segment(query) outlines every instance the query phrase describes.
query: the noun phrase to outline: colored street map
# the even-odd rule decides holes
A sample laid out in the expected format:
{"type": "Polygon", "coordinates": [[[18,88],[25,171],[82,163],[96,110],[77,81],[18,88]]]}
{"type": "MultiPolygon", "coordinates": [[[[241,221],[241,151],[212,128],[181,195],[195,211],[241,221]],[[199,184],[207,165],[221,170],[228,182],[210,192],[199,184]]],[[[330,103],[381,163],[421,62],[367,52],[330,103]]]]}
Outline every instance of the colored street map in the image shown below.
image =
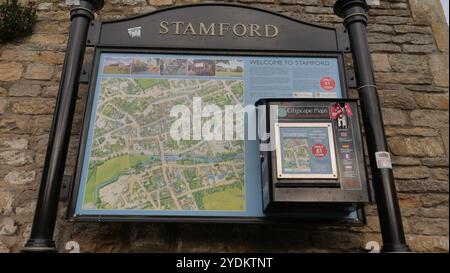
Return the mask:
{"type": "Polygon", "coordinates": [[[289,172],[309,172],[311,171],[309,151],[308,138],[284,138],[283,145],[284,145],[283,162],[283,167],[284,171],[289,172]]]}
{"type": "MultiPolygon", "coordinates": [[[[205,104],[215,104],[223,109],[224,105],[243,104],[243,80],[238,77],[230,80],[210,79],[186,79],[121,77],[111,76],[101,78],[100,87],[100,96],[97,103],[94,132],[82,209],[143,210],[182,210],[241,211],[245,210],[244,161],[242,140],[221,141],[191,140],[174,141],[169,132],[175,118],[170,116],[170,109],[176,105],[184,105],[192,109],[193,97],[201,97],[205,104]]],[[[104,68],[111,74],[115,74],[114,69],[121,70],[118,74],[126,72],[128,62],[124,62],[104,68]]],[[[164,67],[164,71],[179,74],[175,63],[173,60],[164,67]]],[[[199,71],[200,64],[194,67],[199,71]]],[[[147,66],[148,71],[153,70],[147,66]]]]}

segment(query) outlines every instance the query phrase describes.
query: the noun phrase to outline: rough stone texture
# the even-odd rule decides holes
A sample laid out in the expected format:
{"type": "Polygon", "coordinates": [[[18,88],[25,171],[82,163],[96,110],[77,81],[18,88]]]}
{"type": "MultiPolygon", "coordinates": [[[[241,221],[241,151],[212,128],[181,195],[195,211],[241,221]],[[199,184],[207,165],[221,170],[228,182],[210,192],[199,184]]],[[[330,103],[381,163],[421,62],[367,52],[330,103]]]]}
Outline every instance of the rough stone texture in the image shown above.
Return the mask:
{"type": "Polygon", "coordinates": [[[421,72],[425,73],[429,70],[427,62],[427,57],[425,56],[421,56],[406,54],[392,54],[394,55],[389,55],[389,62],[391,63],[392,69],[393,71],[404,72],[421,72]]]}
{"type": "Polygon", "coordinates": [[[435,128],[448,128],[448,124],[449,112],[447,111],[430,110],[426,110],[418,109],[420,110],[415,110],[411,112],[411,123],[416,126],[430,127],[435,128]]]}
{"type": "Polygon", "coordinates": [[[8,100],[4,98],[0,98],[0,114],[4,114],[5,113],[8,106],[8,100]]]}
{"type": "Polygon", "coordinates": [[[448,110],[449,108],[449,95],[447,94],[432,94],[420,93],[415,96],[416,102],[419,107],[427,109],[431,109],[448,110]]]}
{"type": "Polygon", "coordinates": [[[430,64],[431,71],[433,75],[434,82],[437,86],[448,87],[449,87],[449,56],[448,54],[436,55],[438,54],[430,56],[429,66],[430,64]]]}
{"type": "Polygon", "coordinates": [[[443,144],[438,138],[428,137],[418,138],[420,137],[394,137],[389,139],[389,145],[391,150],[393,154],[398,156],[433,157],[437,157],[445,155],[443,144]]]}
{"type": "Polygon", "coordinates": [[[390,108],[384,108],[382,111],[384,122],[387,125],[393,125],[404,126],[409,124],[409,116],[407,112],[401,110],[390,108]]]}
{"type": "MultiPolygon", "coordinates": [[[[448,225],[449,197],[448,168],[449,145],[448,128],[448,29],[438,0],[381,0],[379,5],[370,11],[368,32],[389,145],[394,157],[394,170],[408,243],[413,251],[434,252],[449,252],[448,225]]],[[[14,43],[0,45],[0,252],[18,252],[29,235],[53,112],[70,24],[68,7],[58,0],[38,1],[38,20],[33,35],[14,43]]],[[[194,251],[203,252],[220,251],[311,252],[362,251],[366,243],[372,240],[381,242],[376,206],[370,204],[366,209],[368,223],[366,227],[313,226],[297,224],[293,225],[185,224],[142,224],[68,223],[63,218],[68,203],[61,201],[55,238],[62,253],[67,241],[78,241],[82,252],[133,252],[194,251]]],[[[243,0],[235,1],[276,11],[297,19],[330,26],[340,25],[342,20],[332,14],[333,0],[243,0]]],[[[100,20],[112,20],[155,10],[161,7],[202,1],[194,0],[110,0],[98,15],[100,20]]],[[[87,93],[86,87],[81,85],[66,173],[72,173],[77,147],[82,109],[80,105],[87,93]]]]}
{"type": "Polygon", "coordinates": [[[0,243],[0,253],[10,253],[10,249],[4,244],[1,242],[0,243]]]}
{"type": "Polygon", "coordinates": [[[35,80],[49,80],[52,78],[54,71],[54,67],[50,65],[42,64],[32,64],[28,66],[26,71],[25,76],[26,79],[35,80]]]}
{"type": "Polygon", "coordinates": [[[7,90],[5,88],[1,87],[0,88],[0,96],[3,96],[7,94],[7,90]]]}
{"type": "Polygon", "coordinates": [[[21,114],[31,114],[29,115],[38,114],[52,114],[54,110],[54,105],[55,101],[52,99],[46,99],[40,98],[38,99],[14,99],[10,100],[10,107],[12,113],[21,114]]]}
{"type": "Polygon", "coordinates": [[[18,227],[15,224],[15,222],[12,218],[6,217],[0,220],[0,235],[11,236],[15,234],[17,230],[18,227]]]}
{"type": "Polygon", "coordinates": [[[0,152],[0,163],[4,166],[8,165],[13,166],[23,166],[27,164],[32,163],[32,158],[28,152],[24,151],[10,150],[12,151],[4,151],[0,152]]]}
{"type": "Polygon", "coordinates": [[[155,6],[167,6],[173,4],[174,0],[149,0],[149,4],[155,6]]]}
{"type": "Polygon", "coordinates": [[[448,53],[449,45],[449,37],[448,26],[441,5],[440,1],[432,1],[410,0],[412,12],[412,16],[417,24],[428,25],[433,29],[435,39],[439,50],[448,53]]]}
{"type": "Polygon", "coordinates": [[[5,176],[4,181],[11,184],[19,184],[17,185],[26,184],[34,181],[35,179],[36,174],[35,171],[12,171],[5,176]]]}
{"type": "Polygon", "coordinates": [[[9,82],[18,80],[21,78],[23,70],[23,66],[21,64],[13,62],[14,63],[0,63],[0,82],[4,81],[9,82]]]}
{"type": "Polygon", "coordinates": [[[8,137],[6,138],[0,138],[0,148],[22,149],[27,149],[28,145],[28,141],[25,139],[21,138],[17,139],[17,138],[8,137]]]}
{"type": "Polygon", "coordinates": [[[374,54],[372,55],[374,66],[375,71],[379,71],[384,72],[391,71],[391,66],[389,62],[388,55],[386,54],[374,54]]]}
{"type": "Polygon", "coordinates": [[[30,96],[34,97],[39,95],[41,91],[41,86],[37,84],[21,83],[17,83],[12,86],[11,87],[9,91],[9,96],[13,97],[30,96]]]}
{"type": "Polygon", "coordinates": [[[0,215],[5,215],[9,214],[12,210],[13,196],[12,194],[6,191],[0,191],[0,215]]]}

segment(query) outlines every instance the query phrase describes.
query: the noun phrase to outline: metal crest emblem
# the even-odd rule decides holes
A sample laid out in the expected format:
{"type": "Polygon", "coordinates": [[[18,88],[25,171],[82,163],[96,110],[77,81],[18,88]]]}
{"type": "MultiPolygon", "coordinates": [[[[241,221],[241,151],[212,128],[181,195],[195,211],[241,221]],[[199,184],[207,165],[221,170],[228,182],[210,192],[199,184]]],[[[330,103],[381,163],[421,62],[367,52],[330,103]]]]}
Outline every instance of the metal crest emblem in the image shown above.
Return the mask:
{"type": "Polygon", "coordinates": [[[138,27],[129,28],[128,31],[129,36],[133,39],[136,38],[140,38],[142,35],[142,27],[140,26],[138,27]]]}

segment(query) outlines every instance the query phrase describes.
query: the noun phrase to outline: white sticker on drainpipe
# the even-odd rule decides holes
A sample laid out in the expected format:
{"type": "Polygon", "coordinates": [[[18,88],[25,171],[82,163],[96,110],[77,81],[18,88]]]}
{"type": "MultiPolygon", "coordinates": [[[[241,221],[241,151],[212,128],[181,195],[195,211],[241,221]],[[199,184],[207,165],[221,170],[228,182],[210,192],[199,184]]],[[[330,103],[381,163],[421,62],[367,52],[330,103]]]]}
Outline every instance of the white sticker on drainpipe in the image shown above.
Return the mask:
{"type": "Polygon", "coordinates": [[[66,5],[74,6],[79,5],[80,5],[80,0],[66,0],[66,5]]]}
{"type": "Polygon", "coordinates": [[[376,152],[375,154],[377,166],[380,169],[392,169],[392,163],[391,159],[390,154],[389,152],[376,152]]]}

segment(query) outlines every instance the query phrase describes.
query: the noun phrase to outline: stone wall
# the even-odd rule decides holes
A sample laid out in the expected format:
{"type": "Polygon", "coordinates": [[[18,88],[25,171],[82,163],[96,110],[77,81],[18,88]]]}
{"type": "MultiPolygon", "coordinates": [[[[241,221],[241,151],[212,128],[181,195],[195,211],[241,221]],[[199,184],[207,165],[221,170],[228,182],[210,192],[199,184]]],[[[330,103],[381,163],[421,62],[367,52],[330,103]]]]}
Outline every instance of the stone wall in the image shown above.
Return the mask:
{"type": "MultiPolygon", "coordinates": [[[[448,79],[448,27],[438,0],[381,0],[381,5],[370,10],[369,36],[390,147],[394,157],[394,170],[408,243],[414,251],[448,252],[449,247],[448,196],[448,137],[449,84],[448,79]]],[[[0,252],[18,252],[29,236],[61,69],[69,25],[68,9],[62,0],[38,0],[38,22],[32,35],[19,41],[0,46],[0,252]]],[[[362,251],[366,243],[371,240],[382,242],[375,205],[367,206],[368,225],[364,227],[321,227],[297,225],[177,224],[73,224],[63,220],[67,203],[61,202],[56,233],[59,249],[65,252],[65,242],[72,240],[79,242],[82,252],[203,251],[274,251],[307,252],[362,251]]],[[[242,0],[238,2],[268,9],[309,22],[327,25],[338,25],[342,20],[332,14],[333,0],[242,0]]],[[[199,1],[151,0],[108,0],[98,19],[115,19],[151,11],[162,7],[199,1]]],[[[66,173],[72,174],[80,126],[80,118],[87,87],[81,87],[66,173]]]]}

